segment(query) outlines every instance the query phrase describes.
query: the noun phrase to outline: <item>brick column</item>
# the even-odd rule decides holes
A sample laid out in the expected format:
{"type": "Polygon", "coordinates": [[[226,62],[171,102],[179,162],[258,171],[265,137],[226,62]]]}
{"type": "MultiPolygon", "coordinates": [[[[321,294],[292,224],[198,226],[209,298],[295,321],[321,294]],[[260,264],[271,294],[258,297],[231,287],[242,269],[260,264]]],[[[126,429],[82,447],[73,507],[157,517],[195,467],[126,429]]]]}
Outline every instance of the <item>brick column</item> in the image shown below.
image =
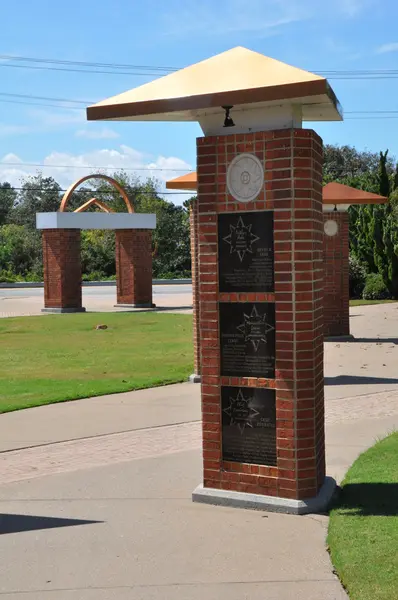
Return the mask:
{"type": "Polygon", "coordinates": [[[198,211],[197,200],[192,202],[190,213],[190,235],[192,283],[193,307],[193,334],[194,356],[194,373],[190,376],[189,380],[194,383],[199,383],[201,380],[200,375],[201,371],[200,356],[200,339],[199,316],[200,301],[199,290],[199,264],[198,241],[198,234],[197,225],[198,217],[197,213],[198,211]]]}
{"type": "Polygon", "coordinates": [[[82,301],[81,266],[80,252],[81,238],[80,230],[74,229],[45,229],[42,233],[44,276],[44,312],[83,312],[82,301]]]}
{"type": "Polygon", "coordinates": [[[152,231],[145,229],[116,230],[116,272],[117,294],[117,305],[126,305],[138,308],[151,307],[155,306],[152,302],[152,231]]]}
{"type": "MultiPolygon", "coordinates": [[[[261,506],[294,512],[309,512],[307,503],[299,501],[316,497],[325,479],[323,344],[323,291],[322,140],[311,130],[294,129],[257,133],[199,138],[197,142],[198,160],[198,183],[200,322],[203,434],[203,484],[192,494],[195,501],[220,504],[247,505],[252,493],[263,497],[261,506]],[[236,227],[244,228],[248,245],[247,255],[257,261],[272,260],[263,249],[257,253],[257,243],[273,245],[274,281],[253,292],[238,289],[233,293],[220,292],[219,280],[221,243],[232,244],[232,236],[220,233],[221,219],[229,213],[230,231],[236,233],[236,227]],[[239,203],[227,192],[226,177],[228,167],[234,157],[242,153],[254,154],[264,166],[265,182],[263,190],[253,202],[239,203]],[[235,344],[246,344],[247,357],[238,356],[239,369],[247,372],[247,376],[224,369],[235,350],[235,344]],[[253,369],[252,359],[260,349],[269,357],[253,369]],[[226,355],[220,340],[225,329],[231,332],[226,355]],[[231,315],[242,313],[242,325],[231,328],[231,315]],[[266,242],[262,241],[258,223],[268,222],[266,242]],[[226,449],[232,426],[235,443],[226,449]]],[[[328,479],[327,486],[329,494],[334,482],[328,479]]],[[[231,245],[231,253],[240,249],[231,245]]]]}
{"type": "Polygon", "coordinates": [[[323,256],[324,262],[324,333],[326,337],[337,336],[350,336],[349,311],[349,216],[347,211],[324,212],[324,224],[325,228],[323,256]]]}

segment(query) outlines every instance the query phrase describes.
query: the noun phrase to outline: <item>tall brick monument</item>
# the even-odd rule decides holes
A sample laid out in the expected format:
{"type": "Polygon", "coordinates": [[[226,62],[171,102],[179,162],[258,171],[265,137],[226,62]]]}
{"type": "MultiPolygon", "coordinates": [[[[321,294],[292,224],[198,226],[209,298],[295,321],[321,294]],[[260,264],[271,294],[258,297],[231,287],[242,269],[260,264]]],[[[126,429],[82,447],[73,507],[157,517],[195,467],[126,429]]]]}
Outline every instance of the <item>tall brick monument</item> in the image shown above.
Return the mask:
{"type": "Polygon", "coordinates": [[[325,336],[330,338],[337,337],[343,338],[350,336],[349,311],[349,218],[348,209],[350,205],[361,204],[379,204],[387,202],[387,198],[376,194],[363,191],[338,183],[332,182],[323,187],[324,217],[324,328],[325,336]]]}
{"type": "Polygon", "coordinates": [[[222,54],[88,108],[88,119],[199,121],[205,136],[197,139],[198,200],[196,209],[198,241],[200,345],[203,434],[203,483],[193,493],[193,501],[305,513],[325,508],[331,497],[336,483],[325,475],[323,345],[323,280],[322,141],[314,131],[302,129],[302,121],[342,120],[337,100],[326,79],[242,48],[236,48],[222,54]]]}
{"type": "MultiPolygon", "coordinates": [[[[324,334],[326,338],[350,338],[349,314],[349,218],[348,209],[351,204],[377,204],[386,203],[388,199],[377,194],[367,192],[341,184],[332,182],[324,186],[322,192],[324,227],[323,262],[324,270],[324,334]]],[[[196,383],[201,381],[200,372],[199,297],[197,291],[198,283],[197,279],[198,267],[197,211],[195,205],[191,207],[190,216],[191,251],[192,261],[193,311],[194,369],[194,374],[189,377],[190,381],[196,383]]],[[[197,172],[191,172],[165,182],[167,189],[188,191],[193,193],[197,192],[197,172]]]]}
{"type": "Polygon", "coordinates": [[[86,311],[82,303],[81,242],[81,229],[108,229],[115,230],[117,306],[129,306],[138,308],[154,306],[152,302],[152,230],[156,225],[156,215],[135,213],[125,191],[113,178],[100,174],[84,176],[69,187],[63,198],[58,212],[48,213],[37,213],[36,218],[37,229],[42,229],[44,280],[44,312],[66,313],[86,311]],[[73,212],[66,212],[67,205],[76,188],[85,181],[93,178],[106,180],[120,193],[127,207],[127,213],[115,213],[107,205],[94,197],[73,212]],[[93,205],[97,205],[103,212],[83,212],[93,205]]]}

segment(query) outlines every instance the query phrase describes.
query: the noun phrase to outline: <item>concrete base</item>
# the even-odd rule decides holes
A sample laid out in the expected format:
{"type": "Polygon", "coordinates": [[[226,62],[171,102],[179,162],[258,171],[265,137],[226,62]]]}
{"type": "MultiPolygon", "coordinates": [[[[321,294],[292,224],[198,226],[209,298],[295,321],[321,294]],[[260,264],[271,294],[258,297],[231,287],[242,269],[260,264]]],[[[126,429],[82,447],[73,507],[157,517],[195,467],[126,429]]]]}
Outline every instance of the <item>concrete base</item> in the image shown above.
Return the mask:
{"type": "Polygon", "coordinates": [[[152,303],[146,303],[144,304],[115,304],[114,307],[127,308],[156,308],[156,304],[152,303]]]}
{"type": "Polygon", "coordinates": [[[191,383],[201,383],[201,376],[197,374],[194,373],[189,376],[188,381],[191,383]]]}
{"type": "Polygon", "coordinates": [[[347,335],[337,336],[328,336],[324,338],[324,341],[327,342],[341,342],[350,341],[354,340],[354,336],[351,334],[347,335]]]}
{"type": "Polygon", "coordinates": [[[45,313],[62,314],[75,313],[79,313],[86,312],[86,308],[85,307],[73,308],[54,308],[46,307],[41,309],[41,312],[45,313]]]}
{"type": "Polygon", "coordinates": [[[336,483],[334,479],[326,476],[323,486],[316,497],[305,500],[296,500],[270,496],[215,489],[209,488],[204,488],[202,484],[195,489],[192,495],[193,502],[257,510],[285,513],[299,515],[311,513],[317,513],[326,511],[331,501],[336,489],[336,483]]]}

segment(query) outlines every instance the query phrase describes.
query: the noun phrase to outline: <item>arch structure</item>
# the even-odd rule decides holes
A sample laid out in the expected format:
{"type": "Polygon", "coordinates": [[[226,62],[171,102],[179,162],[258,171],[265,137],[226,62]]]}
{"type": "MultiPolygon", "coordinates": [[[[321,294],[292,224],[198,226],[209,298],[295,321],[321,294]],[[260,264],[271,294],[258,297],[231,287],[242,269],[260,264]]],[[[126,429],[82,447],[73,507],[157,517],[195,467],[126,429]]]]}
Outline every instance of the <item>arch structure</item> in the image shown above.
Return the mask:
{"type": "Polygon", "coordinates": [[[104,174],[93,174],[81,178],[71,185],[62,198],[59,211],[50,213],[36,213],[36,228],[42,231],[44,278],[44,312],[85,312],[82,302],[81,235],[81,229],[115,230],[115,242],[117,307],[147,308],[155,306],[152,301],[152,231],[156,226],[156,215],[152,214],[135,213],[126,191],[116,180],[104,174]],[[127,212],[117,213],[103,202],[94,197],[83,204],[73,212],[67,211],[67,205],[74,191],[84,182],[93,179],[101,179],[107,181],[119,192],[125,203],[127,212]],[[98,207],[101,212],[86,212],[89,207],[98,207]]]}

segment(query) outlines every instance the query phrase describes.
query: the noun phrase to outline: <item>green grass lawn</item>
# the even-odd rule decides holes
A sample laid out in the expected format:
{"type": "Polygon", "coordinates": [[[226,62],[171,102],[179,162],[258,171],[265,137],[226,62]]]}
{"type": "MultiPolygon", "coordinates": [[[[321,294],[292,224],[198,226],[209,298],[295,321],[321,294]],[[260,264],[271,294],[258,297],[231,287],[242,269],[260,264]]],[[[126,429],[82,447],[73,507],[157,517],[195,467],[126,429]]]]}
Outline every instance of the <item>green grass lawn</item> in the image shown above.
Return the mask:
{"type": "Polygon", "coordinates": [[[50,403],[137,389],[184,381],[193,370],[192,317],[188,315],[148,313],[50,315],[46,316],[0,319],[0,412],[8,411],[50,403]],[[95,330],[96,324],[107,324],[108,330],[95,330]]]}
{"type": "Polygon", "coordinates": [[[346,588],[351,600],[392,600],[398,598],[398,433],[394,433],[360,456],[347,473],[337,507],[332,510],[329,527],[328,542],[330,549],[332,561],[343,584],[346,588]]]}
{"type": "Polygon", "coordinates": [[[369,305],[380,304],[393,303],[398,301],[396,300],[371,300],[357,299],[353,299],[351,300],[350,301],[350,306],[360,306],[369,305]]]}

